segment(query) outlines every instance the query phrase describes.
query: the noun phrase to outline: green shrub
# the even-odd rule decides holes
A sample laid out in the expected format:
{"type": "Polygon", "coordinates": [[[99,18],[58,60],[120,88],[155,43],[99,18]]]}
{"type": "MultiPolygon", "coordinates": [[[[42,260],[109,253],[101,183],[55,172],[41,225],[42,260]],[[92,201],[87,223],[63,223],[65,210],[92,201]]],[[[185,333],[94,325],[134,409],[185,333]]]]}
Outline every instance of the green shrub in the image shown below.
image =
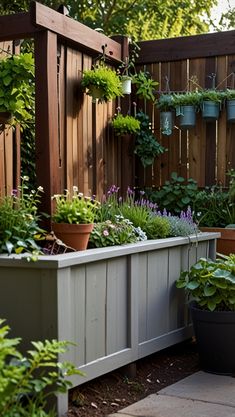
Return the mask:
{"type": "Polygon", "coordinates": [[[187,181],[182,177],[177,175],[177,173],[173,172],[169,181],[166,181],[165,183],[159,191],[147,191],[148,198],[152,201],[156,203],[161,211],[165,209],[173,215],[179,215],[183,211],[187,210],[188,205],[189,206],[193,207],[193,204],[198,191],[197,183],[192,178],[187,181]]]}
{"type": "Polygon", "coordinates": [[[140,121],[133,117],[128,115],[124,116],[122,114],[118,114],[113,120],[113,122],[112,122],[115,133],[120,136],[122,135],[129,134],[133,134],[137,133],[140,129],[140,121]]]}
{"type": "Polygon", "coordinates": [[[169,236],[170,234],[170,224],[167,218],[159,216],[150,216],[147,220],[147,221],[143,229],[146,234],[148,239],[152,239],[165,238],[169,236]]]}
{"type": "Polygon", "coordinates": [[[195,214],[195,217],[198,222],[200,226],[213,227],[225,227],[229,223],[234,223],[233,219],[231,218],[229,209],[230,205],[229,200],[229,196],[228,192],[224,192],[221,187],[215,186],[211,187],[207,187],[203,190],[198,192],[195,196],[194,204],[193,206],[195,214]]]}
{"type": "Polygon", "coordinates": [[[93,86],[99,90],[100,94],[99,100],[100,102],[104,101],[106,102],[115,98],[123,95],[122,90],[122,84],[120,78],[116,73],[116,72],[102,63],[101,64],[97,64],[94,68],[83,71],[83,77],[81,83],[82,88],[85,90],[87,95],[93,96],[93,86]]]}
{"type": "Polygon", "coordinates": [[[65,393],[72,384],[66,378],[74,374],[82,374],[70,362],[58,362],[58,354],[63,354],[67,349],[70,343],[65,341],[56,341],[56,340],[41,342],[32,342],[33,348],[27,352],[26,358],[17,349],[20,342],[20,338],[8,338],[10,328],[4,324],[4,320],[0,319],[0,415],[3,417],[56,417],[56,412],[52,409],[46,412],[48,398],[53,397],[56,392],[65,393]]]}
{"type": "Polygon", "coordinates": [[[158,82],[153,80],[150,73],[147,71],[140,71],[140,72],[136,74],[132,77],[132,81],[136,86],[136,95],[145,100],[149,100],[155,102],[155,90],[159,83],[158,82]]]}

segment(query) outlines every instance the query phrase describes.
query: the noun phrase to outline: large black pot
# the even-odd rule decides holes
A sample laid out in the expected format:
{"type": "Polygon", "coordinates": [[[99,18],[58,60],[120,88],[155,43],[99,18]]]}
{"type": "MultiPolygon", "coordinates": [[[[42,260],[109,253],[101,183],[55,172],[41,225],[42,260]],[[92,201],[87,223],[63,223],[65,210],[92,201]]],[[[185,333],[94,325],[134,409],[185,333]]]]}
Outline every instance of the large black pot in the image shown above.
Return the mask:
{"type": "Polygon", "coordinates": [[[228,375],[235,375],[235,311],[213,311],[203,310],[197,307],[196,303],[192,303],[190,307],[194,330],[197,342],[201,365],[204,371],[217,374],[228,375]]]}

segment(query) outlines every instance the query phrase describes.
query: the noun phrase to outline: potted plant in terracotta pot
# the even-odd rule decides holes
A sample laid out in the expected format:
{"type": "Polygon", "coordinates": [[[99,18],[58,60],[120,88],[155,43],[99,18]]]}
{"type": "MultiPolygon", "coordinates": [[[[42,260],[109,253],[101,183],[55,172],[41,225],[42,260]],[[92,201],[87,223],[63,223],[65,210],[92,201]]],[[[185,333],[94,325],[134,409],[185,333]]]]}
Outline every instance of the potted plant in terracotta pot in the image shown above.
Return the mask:
{"type": "Polygon", "coordinates": [[[106,102],[114,99],[119,96],[123,96],[122,89],[122,84],[120,78],[115,71],[108,67],[102,62],[97,64],[91,69],[85,70],[81,81],[81,85],[83,89],[87,95],[92,96],[93,101],[94,103],[98,99],[99,102],[106,102]]]}
{"type": "Polygon", "coordinates": [[[195,334],[197,342],[200,360],[203,370],[213,373],[229,375],[234,375],[235,371],[235,339],[233,335],[235,334],[235,255],[231,255],[222,259],[211,260],[202,258],[187,271],[183,271],[176,283],[176,286],[185,290],[191,302],[190,307],[195,334]]]}
{"type": "Polygon", "coordinates": [[[55,201],[55,211],[52,217],[53,222],[52,225],[53,232],[55,233],[56,237],[63,241],[67,245],[77,250],[86,250],[90,234],[92,230],[97,211],[99,208],[99,202],[95,200],[85,196],[81,193],[79,193],[77,187],[73,187],[73,195],[70,194],[68,189],[64,195],[55,195],[52,197],[55,201]]]}

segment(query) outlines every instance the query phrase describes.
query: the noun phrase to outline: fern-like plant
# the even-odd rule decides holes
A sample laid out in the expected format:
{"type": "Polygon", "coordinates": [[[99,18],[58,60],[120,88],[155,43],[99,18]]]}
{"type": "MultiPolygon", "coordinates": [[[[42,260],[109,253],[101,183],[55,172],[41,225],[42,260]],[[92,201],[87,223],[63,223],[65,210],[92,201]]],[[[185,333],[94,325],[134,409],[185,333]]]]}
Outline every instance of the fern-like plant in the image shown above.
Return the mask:
{"type": "Polygon", "coordinates": [[[133,117],[128,115],[124,116],[122,114],[118,114],[113,120],[112,124],[116,135],[121,136],[127,134],[134,134],[140,131],[140,121],[133,117]]]}

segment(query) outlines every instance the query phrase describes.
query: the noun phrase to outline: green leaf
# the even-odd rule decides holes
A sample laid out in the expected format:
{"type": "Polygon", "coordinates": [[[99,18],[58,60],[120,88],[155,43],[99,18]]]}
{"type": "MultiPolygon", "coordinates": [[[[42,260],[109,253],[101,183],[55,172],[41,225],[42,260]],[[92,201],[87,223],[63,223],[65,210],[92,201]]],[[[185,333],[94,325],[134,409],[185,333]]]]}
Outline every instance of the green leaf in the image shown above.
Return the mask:
{"type": "Polygon", "coordinates": [[[214,287],[208,286],[204,288],[204,294],[206,297],[213,296],[215,294],[216,290],[216,288],[214,287]]]}
{"type": "Polygon", "coordinates": [[[195,281],[191,281],[187,284],[186,288],[187,286],[187,289],[192,290],[194,290],[200,286],[199,282],[195,281]]]}
{"type": "Polygon", "coordinates": [[[216,304],[214,300],[209,300],[207,304],[208,307],[210,311],[214,311],[216,307],[216,304]]]}

